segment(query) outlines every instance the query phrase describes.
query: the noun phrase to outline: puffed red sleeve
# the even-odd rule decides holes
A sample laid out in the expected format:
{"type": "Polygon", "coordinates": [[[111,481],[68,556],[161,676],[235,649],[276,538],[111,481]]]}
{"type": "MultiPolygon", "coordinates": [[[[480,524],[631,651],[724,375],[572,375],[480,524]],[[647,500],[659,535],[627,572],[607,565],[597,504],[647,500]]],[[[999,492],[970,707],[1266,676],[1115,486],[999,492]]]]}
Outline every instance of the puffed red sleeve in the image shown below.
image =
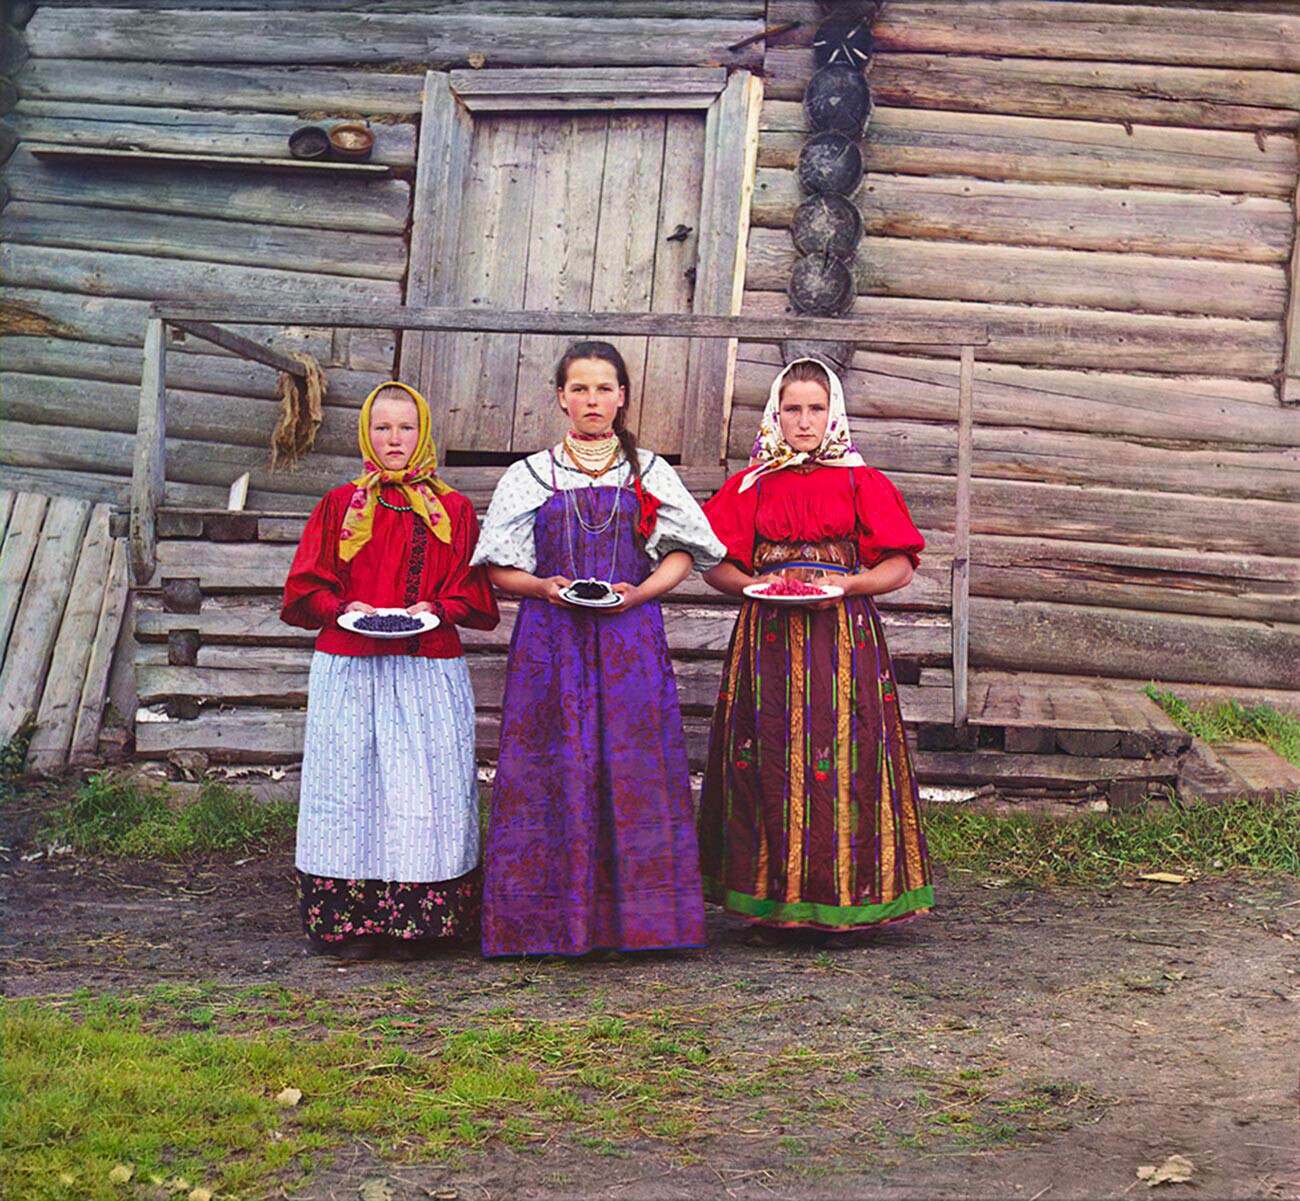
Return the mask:
{"type": "Polygon", "coordinates": [[[894,485],[881,473],[873,469],[853,468],[860,561],[865,568],[873,567],[892,554],[906,554],[915,569],[926,543],[914,524],[902,496],[894,485]]]}
{"type": "MultiPolygon", "coordinates": [[[[451,624],[491,631],[499,622],[499,610],[485,566],[469,567],[479,536],[479,523],[472,506],[466,498],[455,493],[459,501],[454,504],[452,541],[453,562],[433,599],[441,605],[445,619],[451,624]]],[[[449,509],[453,508],[450,495],[444,499],[449,509]]]]}
{"type": "Polygon", "coordinates": [[[702,507],[715,535],[725,546],[727,560],[734,562],[746,572],[752,572],[756,525],[758,487],[754,486],[742,493],[740,487],[744,472],[731,476],[713,497],[704,503],[702,507]]]}
{"type": "Polygon", "coordinates": [[[342,520],[342,509],[332,494],[327,494],[316,506],[308,519],[284,587],[281,620],[287,624],[308,629],[320,629],[333,626],[337,618],[339,604],[344,595],[344,568],[338,557],[338,533],[342,520]]]}

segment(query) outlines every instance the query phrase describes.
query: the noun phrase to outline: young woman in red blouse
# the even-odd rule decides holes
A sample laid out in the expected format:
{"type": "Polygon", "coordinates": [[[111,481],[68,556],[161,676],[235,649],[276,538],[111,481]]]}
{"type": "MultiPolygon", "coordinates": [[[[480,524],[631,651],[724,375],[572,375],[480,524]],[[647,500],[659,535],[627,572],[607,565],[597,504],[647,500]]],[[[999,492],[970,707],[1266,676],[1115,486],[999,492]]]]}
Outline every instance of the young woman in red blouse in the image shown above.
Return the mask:
{"type": "Polygon", "coordinates": [[[734,475],[704,507],[715,533],[727,548],[727,559],[704,576],[713,587],[732,595],[780,577],[839,588],[843,595],[791,604],[747,598],[736,623],[713,721],[710,755],[701,798],[699,830],[706,897],[761,927],[846,931],[926,911],[933,902],[916,779],[904,737],[894,673],[873,597],[907,585],[924,544],[898,492],[883,474],[867,466],[852,445],[840,382],[818,359],[798,359],[775,379],[748,470],[734,475]]]}
{"type": "Polygon", "coordinates": [[[477,938],[481,897],[473,695],[456,625],[491,630],[500,618],[485,571],[468,566],[479,535],[472,504],[437,477],[428,406],[418,392],[393,381],[371,392],[360,413],[359,440],[365,469],[358,478],[327,493],[310,516],[284,588],[283,622],[320,631],[311,665],[296,857],[303,924],[314,947],[351,959],[369,958],[385,948],[411,959],[443,939],[477,938]],[[346,614],[370,615],[383,607],[436,616],[437,625],[409,636],[383,639],[340,626],[346,614]]]}

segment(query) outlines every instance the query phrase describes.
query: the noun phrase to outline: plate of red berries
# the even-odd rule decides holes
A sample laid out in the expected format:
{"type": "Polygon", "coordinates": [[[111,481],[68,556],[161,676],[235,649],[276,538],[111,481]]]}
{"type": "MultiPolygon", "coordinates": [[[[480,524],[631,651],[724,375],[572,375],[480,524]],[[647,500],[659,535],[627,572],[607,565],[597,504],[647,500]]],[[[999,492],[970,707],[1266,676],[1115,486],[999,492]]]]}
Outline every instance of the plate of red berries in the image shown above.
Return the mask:
{"type": "Polygon", "coordinates": [[[839,598],[844,595],[843,589],[832,585],[818,585],[791,578],[778,577],[774,579],[761,581],[747,586],[743,589],[745,597],[779,605],[805,605],[819,601],[839,598]]]}

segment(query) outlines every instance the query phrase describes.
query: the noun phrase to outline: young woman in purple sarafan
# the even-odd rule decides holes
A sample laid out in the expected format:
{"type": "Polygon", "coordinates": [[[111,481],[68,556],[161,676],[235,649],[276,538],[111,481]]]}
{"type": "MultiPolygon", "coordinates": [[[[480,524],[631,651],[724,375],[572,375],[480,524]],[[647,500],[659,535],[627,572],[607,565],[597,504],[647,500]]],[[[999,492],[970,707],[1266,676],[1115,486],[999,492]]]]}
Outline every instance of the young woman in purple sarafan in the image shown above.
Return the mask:
{"type": "Polygon", "coordinates": [[[703,569],[719,563],[725,550],[675,472],[661,457],[638,448],[625,423],[630,390],[626,365],[613,345],[584,341],[569,348],[556,369],[557,398],[572,426],[562,443],[510,466],[496,489],[473,561],[486,565],[497,588],[521,597],[509,655],[499,755],[485,855],[483,953],[492,956],[700,947],[706,942],[700,876],[683,727],[658,599],[688,576],[693,563],[703,569]],[[622,602],[602,609],[572,604],[564,595],[575,581],[602,581],[622,602]]]}

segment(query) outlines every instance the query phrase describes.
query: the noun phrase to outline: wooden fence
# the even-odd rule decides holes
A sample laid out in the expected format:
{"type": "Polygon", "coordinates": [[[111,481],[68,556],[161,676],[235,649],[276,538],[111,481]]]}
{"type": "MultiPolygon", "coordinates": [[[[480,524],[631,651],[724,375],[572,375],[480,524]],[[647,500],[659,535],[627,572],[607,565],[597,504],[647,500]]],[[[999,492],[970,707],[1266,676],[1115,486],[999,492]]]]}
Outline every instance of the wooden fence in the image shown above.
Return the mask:
{"type": "Polygon", "coordinates": [[[292,374],[302,373],[300,363],[215,323],[232,321],[244,326],[304,324],[312,326],[415,331],[550,334],[577,335],[596,328],[604,334],[726,340],[732,356],[737,339],[769,341],[841,341],[881,347],[960,348],[956,507],[950,577],[953,725],[964,726],[967,717],[970,494],[975,347],[987,344],[987,330],[979,323],[960,320],[819,319],[803,318],[714,316],[687,314],[551,313],[378,306],[309,306],[177,304],[154,304],[146,333],[130,505],[131,573],[138,586],[150,582],[158,565],[158,518],[167,484],[166,379],[169,331],[210,341],[236,354],[292,374]]]}

